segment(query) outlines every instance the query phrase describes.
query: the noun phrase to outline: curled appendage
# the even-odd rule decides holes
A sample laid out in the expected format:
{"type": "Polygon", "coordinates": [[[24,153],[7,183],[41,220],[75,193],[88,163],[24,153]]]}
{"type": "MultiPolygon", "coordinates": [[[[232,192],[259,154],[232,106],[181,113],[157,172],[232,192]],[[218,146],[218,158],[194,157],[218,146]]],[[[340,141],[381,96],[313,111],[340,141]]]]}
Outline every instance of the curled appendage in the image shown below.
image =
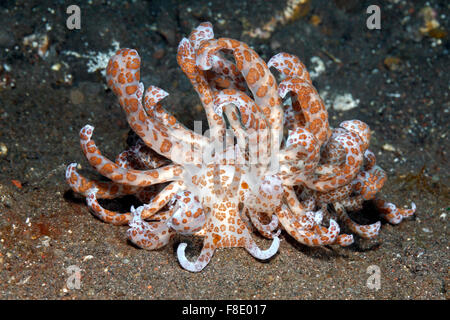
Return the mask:
{"type": "Polygon", "coordinates": [[[151,216],[150,220],[153,221],[157,221],[169,223],[169,222],[173,215],[173,208],[170,208],[172,209],[162,211],[158,211],[158,212],[151,216]]]}
{"type": "MultiPolygon", "coordinates": [[[[186,38],[183,38],[179,43],[177,55],[177,61],[179,65],[192,84],[200,99],[203,107],[205,111],[211,133],[211,137],[222,137],[225,133],[225,121],[215,113],[213,107],[213,93],[210,87],[203,71],[199,69],[196,63],[196,50],[193,42],[186,38]]],[[[200,44],[206,41],[203,38],[199,43],[200,44]]]]}
{"type": "Polygon", "coordinates": [[[326,156],[323,158],[331,162],[317,167],[316,173],[320,175],[319,178],[307,183],[308,187],[318,191],[325,191],[334,189],[345,185],[356,178],[365,157],[368,162],[368,170],[370,169],[370,176],[374,175],[377,182],[373,182],[369,180],[370,189],[367,194],[368,199],[373,196],[382,186],[385,180],[384,172],[379,168],[374,166],[375,159],[373,154],[364,152],[368,149],[370,137],[370,130],[367,124],[358,120],[343,121],[340,125],[341,128],[334,129],[332,135],[327,144],[323,153],[326,156]],[[340,165],[337,161],[345,153],[345,160],[340,165]]]}
{"type": "Polygon", "coordinates": [[[306,193],[311,196],[320,204],[325,204],[339,202],[344,201],[349,198],[351,194],[353,191],[351,183],[327,192],[323,192],[308,190],[304,193],[306,193]]]}
{"type": "Polygon", "coordinates": [[[350,197],[346,199],[342,199],[340,202],[344,207],[346,210],[353,211],[361,210],[363,206],[364,198],[361,196],[353,196],[355,197],[350,197]]]}
{"type": "Polygon", "coordinates": [[[283,195],[283,191],[282,180],[276,175],[266,175],[259,186],[256,196],[257,197],[256,202],[251,208],[257,211],[272,214],[273,210],[281,204],[282,199],[283,195]]]}
{"type": "Polygon", "coordinates": [[[375,166],[376,162],[376,158],[373,152],[367,149],[364,154],[364,170],[368,171],[372,169],[375,166]]]}
{"type": "MultiPolygon", "coordinates": [[[[239,216],[242,221],[245,225],[247,229],[252,230],[253,226],[253,225],[248,214],[247,215],[247,210],[243,209],[245,210],[240,210],[239,216]]],[[[244,202],[243,200],[242,202],[244,202]]]]}
{"type": "MultiPolygon", "coordinates": [[[[224,58],[218,53],[212,57],[213,59],[212,72],[206,72],[205,74],[211,87],[215,87],[219,90],[226,88],[235,89],[245,91],[245,80],[240,73],[235,64],[224,58]]],[[[189,39],[194,49],[197,50],[203,42],[214,38],[213,26],[209,22],[201,23],[201,24],[191,32],[189,39]]]]}
{"type": "Polygon", "coordinates": [[[326,209],[326,205],[324,208],[324,209],[319,210],[315,212],[313,211],[308,211],[307,214],[308,215],[310,216],[310,220],[311,219],[316,223],[314,224],[319,225],[322,223],[323,219],[323,214],[326,209]]]}
{"type": "MultiPolygon", "coordinates": [[[[211,71],[206,73],[207,79],[212,88],[214,87],[222,89],[227,88],[245,91],[245,81],[235,64],[225,59],[219,54],[213,56],[213,63],[211,71]]],[[[201,24],[193,30],[189,37],[189,39],[194,49],[197,50],[203,42],[214,38],[214,34],[212,24],[207,22],[201,24]]]]}
{"type": "Polygon", "coordinates": [[[318,164],[320,157],[319,150],[320,152],[320,146],[314,135],[304,128],[299,127],[289,133],[285,148],[281,150],[278,157],[280,162],[280,167],[279,171],[284,184],[291,185],[296,179],[300,175],[304,177],[312,173],[318,164]]]}
{"type": "Polygon", "coordinates": [[[281,229],[275,230],[277,229],[279,225],[279,221],[277,216],[276,215],[272,215],[272,217],[271,221],[267,224],[263,224],[260,220],[260,218],[257,212],[253,210],[249,209],[248,210],[248,216],[249,216],[253,226],[257,229],[260,234],[269,239],[273,239],[274,237],[278,237],[281,232],[281,229]],[[276,230],[275,232],[273,231],[276,230]]]}
{"type": "Polygon", "coordinates": [[[223,108],[231,127],[233,131],[234,136],[236,139],[236,143],[237,145],[240,149],[242,154],[244,154],[246,149],[247,144],[246,139],[247,135],[244,128],[241,123],[240,118],[236,109],[233,105],[227,105],[223,107],[223,108]]]}
{"type": "Polygon", "coordinates": [[[229,89],[233,89],[238,90],[244,92],[246,91],[245,80],[237,68],[235,64],[222,57],[220,53],[215,54],[217,55],[212,56],[212,68],[205,72],[208,81],[211,87],[216,88],[216,90],[229,89]]]}
{"type": "Polygon", "coordinates": [[[218,115],[222,116],[222,109],[225,105],[232,104],[236,106],[240,112],[240,119],[245,127],[249,129],[258,130],[268,130],[268,124],[258,105],[247,95],[243,92],[232,89],[224,89],[216,94],[214,101],[214,110],[218,115]]]}
{"type": "Polygon", "coordinates": [[[344,129],[340,128],[336,128],[332,130],[332,135],[330,138],[321,150],[320,159],[321,157],[321,167],[317,168],[316,171],[317,174],[328,174],[332,173],[333,168],[342,163],[345,162],[346,153],[344,148],[334,139],[339,132],[344,132],[344,129]]]}
{"type": "Polygon", "coordinates": [[[170,160],[162,156],[149,147],[145,145],[145,144],[140,138],[135,145],[128,150],[131,154],[131,161],[130,165],[135,169],[153,169],[161,167],[166,165],[170,163],[170,160]]]}
{"type": "Polygon", "coordinates": [[[402,208],[398,209],[403,217],[404,218],[408,217],[413,216],[416,210],[416,206],[414,202],[412,202],[411,205],[411,209],[406,209],[402,208]]]}
{"type": "Polygon", "coordinates": [[[315,220],[316,216],[314,212],[312,211],[314,207],[314,201],[300,202],[297,197],[293,188],[292,187],[284,186],[284,194],[287,206],[283,205],[284,212],[288,213],[293,216],[292,222],[293,226],[298,229],[310,230],[316,224],[315,220]]]}
{"type": "Polygon", "coordinates": [[[375,199],[374,203],[380,211],[381,216],[385,219],[392,224],[397,224],[401,222],[404,218],[412,216],[416,210],[416,206],[414,202],[411,203],[411,209],[406,209],[398,208],[395,204],[379,199],[375,199]]]}
{"type": "Polygon", "coordinates": [[[155,86],[149,86],[145,92],[144,101],[144,108],[147,114],[151,117],[153,117],[162,123],[166,127],[170,129],[172,135],[181,141],[187,144],[195,144],[198,146],[203,146],[208,143],[208,139],[188,129],[178,122],[176,118],[167,111],[159,102],[163,99],[168,96],[168,93],[162,89],[155,86]]]}
{"type": "MultiPolygon", "coordinates": [[[[140,66],[141,60],[136,50],[125,48],[117,51],[114,56],[111,57],[106,68],[106,75],[107,83],[111,90],[119,97],[121,105],[124,105],[123,102],[124,95],[130,95],[135,94],[138,89],[140,78],[140,66]]],[[[141,95],[144,92],[140,92],[141,95]]]]}
{"type": "MultiPolygon", "coordinates": [[[[239,119],[243,126],[247,131],[248,143],[252,157],[256,157],[264,163],[270,158],[270,133],[269,126],[258,105],[249,97],[244,93],[240,91],[230,89],[226,89],[217,93],[214,99],[214,111],[220,116],[222,116],[223,108],[228,109],[230,104],[234,105],[239,111],[240,117],[239,119]]],[[[235,124],[232,128],[235,134],[239,137],[240,133],[239,130],[241,126],[236,127],[236,120],[232,116],[230,124],[235,124]]],[[[244,144],[240,140],[239,144],[244,144]]]]}
{"type": "Polygon", "coordinates": [[[293,77],[301,79],[306,81],[312,83],[307,69],[297,56],[287,53],[281,52],[272,57],[267,64],[269,68],[274,67],[281,74],[286,77],[293,77]]]}
{"type": "Polygon", "coordinates": [[[270,258],[275,255],[278,251],[280,243],[280,238],[279,240],[278,236],[274,236],[271,245],[268,249],[265,250],[261,250],[254,241],[253,239],[250,239],[245,247],[246,250],[254,257],[261,260],[266,260],[270,258]]]}
{"type": "Polygon", "coordinates": [[[159,183],[166,182],[172,180],[179,180],[181,179],[183,168],[179,165],[168,165],[160,168],[148,170],[140,170],[128,169],[121,167],[115,163],[103,156],[97,147],[95,143],[91,138],[93,133],[94,127],[87,125],[80,130],[80,143],[83,151],[90,164],[101,174],[115,182],[132,186],[144,187],[159,183]]]}
{"type": "Polygon", "coordinates": [[[306,122],[303,113],[299,112],[301,109],[298,100],[295,96],[291,96],[290,99],[286,100],[283,105],[284,111],[284,118],[283,125],[285,130],[294,130],[299,127],[304,127],[306,122]]]}
{"type": "Polygon", "coordinates": [[[381,222],[379,221],[375,223],[368,225],[362,225],[358,224],[352,220],[348,215],[343,205],[339,203],[335,203],[334,206],[339,219],[343,221],[352,232],[366,239],[371,239],[375,238],[378,234],[381,226],[381,222]]]}
{"type": "Polygon", "coordinates": [[[374,198],[376,194],[380,191],[384,184],[387,178],[385,171],[375,165],[369,170],[365,171],[360,171],[356,177],[351,183],[354,193],[361,196],[365,200],[369,200],[374,198]]]}
{"type": "Polygon", "coordinates": [[[213,65],[213,56],[217,55],[217,52],[221,50],[230,50],[233,54],[236,62],[236,66],[245,79],[248,86],[253,95],[256,105],[261,106],[261,110],[269,121],[271,128],[275,134],[272,134],[272,145],[279,143],[279,138],[282,134],[283,111],[281,105],[281,100],[277,93],[277,85],[274,77],[271,73],[265,62],[259,57],[257,53],[246,44],[233,39],[223,38],[218,39],[213,39],[203,42],[197,51],[196,63],[199,68],[203,70],[210,70],[213,65]]]}
{"type": "Polygon", "coordinates": [[[108,85],[119,99],[119,102],[126,114],[127,120],[130,126],[137,135],[150,147],[160,154],[176,162],[183,162],[190,158],[192,152],[186,152],[186,147],[183,142],[173,136],[172,131],[155,118],[149,117],[146,113],[142,104],[142,97],[144,93],[144,87],[140,80],[140,58],[136,50],[130,49],[120,49],[110,60],[106,69],[108,85]]]}
{"type": "Polygon", "coordinates": [[[339,126],[351,132],[355,133],[361,138],[362,142],[362,151],[366,151],[369,145],[370,141],[370,137],[371,135],[369,126],[365,123],[359,120],[349,120],[342,122],[339,126]]]}
{"type": "MultiPolygon", "coordinates": [[[[312,211],[315,209],[316,205],[316,199],[312,196],[303,196],[304,192],[300,192],[299,194],[302,195],[300,199],[304,199],[300,202],[301,204],[301,208],[302,208],[307,211],[312,211]]],[[[294,195],[298,194],[297,191],[295,191],[294,195]]]]}
{"type": "Polygon", "coordinates": [[[329,226],[328,228],[316,228],[316,230],[306,230],[298,227],[295,225],[300,225],[300,223],[295,224],[295,217],[287,210],[281,207],[276,213],[284,229],[295,239],[299,242],[308,246],[321,246],[330,244],[334,243],[339,234],[340,230],[339,225],[332,219],[330,219],[329,226]]]}
{"type": "MultiPolygon", "coordinates": [[[[168,164],[168,160],[164,158],[151,149],[145,146],[145,144],[139,139],[135,145],[124,151],[119,154],[115,159],[115,163],[121,167],[127,169],[136,169],[140,170],[151,169],[157,168],[162,166],[168,164]]],[[[140,188],[142,192],[137,192],[139,193],[135,195],[143,202],[147,202],[140,199],[147,191],[154,188],[140,188]]]]}
{"type": "Polygon", "coordinates": [[[203,211],[203,207],[198,198],[188,191],[181,191],[175,196],[177,201],[173,209],[174,213],[169,222],[169,224],[177,233],[190,235],[199,232],[204,226],[206,221],[206,217],[203,211]]]}
{"type": "Polygon", "coordinates": [[[295,96],[299,104],[297,110],[296,105],[292,106],[295,113],[302,113],[305,121],[305,128],[315,136],[320,146],[330,137],[331,133],[328,122],[328,114],[324,104],[318,93],[311,83],[308,82],[299,78],[294,78],[288,77],[279,84],[278,93],[283,99],[287,94],[289,92],[295,96]]]}
{"type": "Polygon", "coordinates": [[[132,205],[131,210],[133,217],[129,224],[130,227],[127,231],[127,236],[129,240],[139,247],[144,249],[151,250],[157,249],[162,247],[168,244],[170,240],[176,233],[170,228],[165,221],[151,222],[147,222],[143,220],[141,216],[143,208],[142,206],[135,209],[132,205]]]}
{"type": "Polygon", "coordinates": [[[162,209],[170,200],[174,198],[176,194],[183,187],[177,182],[172,182],[164,187],[155,197],[151,199],[151,201],[143,205],[142,218],[145,219],[152,217],[155,213],[162,209]]]}
{"type": "Polygon", "coordinates": [[[87,179],[78,173],[76,170],[77,163],[71,163],[66,169],[66,181],[72,189],[73,191],[78,193],[86,197],[88,194],[90,189],[96,188],[98,190],[95,197],[102,199],[111,199],[126,195],[135,194],[143,188],[124,185],[112,182],[107,182],[92,180],[87,179]]]}
{"type": "MultiPolygon", "coordinates": [[[[337,130],[335,129],[330,139],[333,140],[345,150],[345,162],[331,166],[326,174],[320,175],[311,179],[306,179],[299,178],[296,182],[305,184],[308,188],[322,192],[327,192],[345,185],[352,181],[360,171],[363,160],[363,154],[361,146],[361,138],[356,134],[341,128],[337,130]]],[[[316,174],[319,170],[323,170],[322,166],[320,163],[317,167],[316,174]]]]}
{"type": "Polygon", "coordinates": [[[334,243],[335,244],[345,247],[346,246],[348,246],[354,243],[354,240],[353,235],[345,234],[339,234],[334,243]]]}
{"type": "MultiPolygon", "coordinates": [[[[350,241],[353,242],[353,237],[352,235],[340,234],[342,235],[337,235],[334,239],[327,244],[337,244],[341,245],[345,244],[347,245],[351,244],[350,241]]],[[[322,226],[318,223],[312,229],[317,235],[321,237],[323,236],[328,237],[330,232],[329,228],[322,226]]],[[[333,219],[330,219],[330,228],[331,226],[331,220],[333,219]]]]}
{"type": "Polygon", "coordinates": [[[317,221],[321,220],[323,217],[323,215],[321,211],[316,212],[312,211],[305,211],[303,215],[299,216],[295,215],[295,219],[292,220],[292,224],[295,228],[299,229],[308,230],[312,230],[315,225],[317,225],[317,221]]]}
{"type": "Polygon", "coordinates": [[[146,89],[144,97],[144,102],[143,107],[147,114],[154,117],[160,121],[165,125],[167,124],[172,125],[176,123],[176,119],[171,117],[171,115],[166,112],[158,103],[170,94],[162,89],[152,85],[146,89]],[[160,108],[159,112],[155,111],[159,106],[160,108]]]}
{"type": "Polygon", "coordinates": [[[122,152],[116,157],[115,162],[118,165],[123,168],[129,168],[130,166],[130,158],[132,157],[132,153],[128,150],[126,150],[122,152]]]}
{"type": "Polygon", "coordinates": [[[189,36],[189,41],[191,41],[193,47],[196,51],[199,48],[203,41],[209,40],[214,38],[214,33],[212,24],[209,22],[203,22],[193,30],[189,36]]]}
{"type": "Polygon", "coordinates": [[[159,186],[157,185],[153,185],[155,186],[152,186],[144,188],[136,193],[135,195],[137,199],[143,203],[149,203],[152,199],[156,198],[155,197],[159,192],[159,186]]]}
{"type": "Polygon", "coordinates": [[[98,191],[98,189],[94,187],[87,192],[86,201],[88,206],[96,217],[105,222],[110,223],[114,225],[124,225],[128,224],[131,220],[132,216],[130,212],[124,213],[120,213],[112,211],[105,209],[98,203],[96,194],[98,191]]]}
{"type": "Polygon", "coordinates": [[[185,255],[185,250],[188,244],[184,243],[180,243],[177,249],[177,255],[180,265],[185,269],[192,272],[199,272],[205,268],[210,261],[215,251],[215,247],[208,243],[208,247],[206,241],[206,236],[205,242],[199,257],[195,262],[191,262],[187,259],[185,255]]]}

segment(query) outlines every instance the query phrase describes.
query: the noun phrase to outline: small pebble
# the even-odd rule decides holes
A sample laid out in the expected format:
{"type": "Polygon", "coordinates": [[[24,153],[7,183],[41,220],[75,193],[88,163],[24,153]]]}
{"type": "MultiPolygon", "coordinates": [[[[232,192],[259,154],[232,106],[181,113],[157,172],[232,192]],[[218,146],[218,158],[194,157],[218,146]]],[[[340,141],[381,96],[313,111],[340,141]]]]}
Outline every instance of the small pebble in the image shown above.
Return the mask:
{"type": "Polygon", "coordinates": [[[310,23],[315,26],[318,26],[322,21],[320,17],[321,16],[316,15],[312,15],[310,19],[310,23]]]}
{"type": "Polygon", "coordinates": [[[382,148],[383,150],[392,152],[396,151],[395,147],[390,144],[387,143],[383,145],[382,148]]]}
{"type": "Polygon", "coordinates": [[[70,98],[72,103],[76,105],[83,103],[84,99],[84,95],[81,91],[77,89],[74,89],[70,91],[70,98]]]}
{"type": "Polygon", "coordinates": [[[346,111],[354,108],[357,107],[360,101],[359,99],[354,99],[352,95],[350,93],[346,93],[341,95],[337,95],[333,103],[333,109],[339,111],[346,111]]]}
{"type": "Polygon", "coordinates": [[[402,67],[402,61],[400,58],[396,57],[388,57],[384,59],[384,64],[386,67],[388,69],[392,71],[397,71],[401,69],[402,67]]]}
{"type": "Polygon", "coordinates": [[[83,262],[85,262],[94,258],[93,257],[92,255],[87,255],[83,257],[83,262]]]}
{"type": "Polygon", "coordinates": [[[45,247],[49,247],[50,246],[50,242],[51,238],[47,236],[44,236],[40,238],[41,244],[41,245],[45,247]]]}
{"type": "Polygon", "coordinates": [[[0,158],[5,158],[8,152],[8,150],[6,144],[2,142],[0,142],[0,158]]]}
{"type": "Polygon", "coordinates": [[[61,68],[61,64],[59,63],[57,63],[53,65],[52,64],[51,69],[54,71],[59,71],[61,68]]]}

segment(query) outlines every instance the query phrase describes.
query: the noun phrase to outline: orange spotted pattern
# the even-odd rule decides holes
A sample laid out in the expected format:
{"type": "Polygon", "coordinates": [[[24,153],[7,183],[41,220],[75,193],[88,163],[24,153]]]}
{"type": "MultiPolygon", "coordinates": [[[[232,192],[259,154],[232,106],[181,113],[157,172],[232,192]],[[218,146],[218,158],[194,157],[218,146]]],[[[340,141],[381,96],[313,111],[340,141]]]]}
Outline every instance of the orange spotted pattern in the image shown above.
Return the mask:
{"type": "Polygon", "coordinates": [[[203,238],[203,248],[194,262],[185,256],[186,243],[179,243],[177,250],[178,261],[183,268],[192,272],[202,271],[211,260],[215,251],[220,248],[242,247],[259,260],[268,260],[278,252],[282,230],[301,243],[308,246],[340,245],[347,246],[353,244],[354,236],[371,239],[379,234],[381,221],[365,225],[353,221],[346,211],[362,210],[364,201],[372,200],[386,221],[395,224],[414,214],[416,208],[402,209],[376,197],[386,180],[386,173],[376,165],[375,155],[369,150],[370,128],[364,122],[357,120],[343,121],[338,128],[330,128],[327,112],[305,66],[296,56],[285,53],[277,54],[267,63],[245,43],[228,38],[215,39],[212,25],[205,21],[179,42],[176,61],[193,86],[205,111],[210,131],[209,137],[188,129],[173,116],[162,103],[168,92],[151,85],[145,90],[141,78],[141,58],[135,49],[119,49],[107,64],[106,77],[107,85],[116,96],[136,137],[129,147],[112,161],[103,155],[92,138],[94,127],[86,124],[80,131],[81,148],[89,164],[109,181],[89,180],[77,171],[77,163],[71,163],[66,170],[66,180],[73,191],[85,197],[89,210],[102,221],[117,225],[128,225],[127,238],[138,247],[153,250],[167,245],[178,234],[203,238]],[[108,210],[102,206],[103,201],[133,194],[143,204],[124,213],[108,210]],[[252,238],[255,231],[270,240],[270,246],[263,251],[252,238]],[[275,69],[285,79],[278,83],[269,68],[275,69]],[[342,233],[338,222],[344,224],[351,234],[342,233]],[[231,53],[234,61],[225,58],[231,53]]]}

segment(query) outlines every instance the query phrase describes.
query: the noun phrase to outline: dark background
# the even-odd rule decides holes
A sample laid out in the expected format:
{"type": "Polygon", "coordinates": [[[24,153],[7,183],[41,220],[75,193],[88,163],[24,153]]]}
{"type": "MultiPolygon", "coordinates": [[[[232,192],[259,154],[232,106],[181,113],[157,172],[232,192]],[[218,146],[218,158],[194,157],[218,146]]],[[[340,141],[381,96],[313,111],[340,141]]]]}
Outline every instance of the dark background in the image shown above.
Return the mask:
{"type": "MultiPolygon", "coordinates": [[[[240,0],[218,1],[93,1],[81,1],[81,30],[68,30],[66,9],[73,1],[0,1],[0,199],[0,298],[203,299],[309,299],[313,298],[354,299],[448,299],[449,271],[448,237],[449,189],[448,141],[449,131],[449,1],[390,1],[314,0],[287,24],[278,25],[267,40],[249,36],[248,31],[262,26],[286,6],[286,1],[240,0]],[[188,255],[196,257],[201,247],[201,241],[178,238],[170,245],[156,251],[141,250],[127,243],[125,235],[126,228],[102,223],[90,214],[83,200],[71,195],[64,179],[65,166],[76,161],[89,170],[79,146],[77,131],[87,123],[96,126],[95,139],[103,153],[111,158],[126,148],[126,139],[129,129],[124,115],[111,91],[107,90],[101,70],[88,72],[90,57],[114,51],[113,41],[138,50],[143,62],[141,73],[145,86],[152,84],[170,92],[163,104],[191,129],[195,120],[204,119],[199,99],[176,63],[177,43],[202,21],[212,21],[216,37],[231,37],[248,43],[267,61],[276,53],[283,51],[298,55],[311,72],[314,68],[311,57],[320,57],[326,69],[313,83],[329,105],[338,94],[350,93],[360,105],[347,111],[328,110],[331,126],[350,118],[367,122],[373,131],[370,149],[376,153],[378,164],[387,171],[389,178],[381,193],[383,197],[401,206],[416,202],[416,217],[395,226],[384,224],[379,237],[374,241],[360,240],[348,248],[311,248],[298,244],[285,233],[278,254],[266,264],[256,260],[241,249],[218,249],[211,262],[200,274],[189,273],[179,266],[174,249],[180,240],[189,241],[188,255]],[[371,3],[381,6],[381,30],[368,30],[366,9],[371,3]],[[66,268],[73,264],[82,269],[81,290],[68,290],[66,268]],[[376,291],[366,288],[367,268],[375,264],[381,269],[381,289],[376,291]],[[433,12],[432,19],[426,19],[424,12],[433,12]],[[39,56],[39,46],[46,53],[39,56]]],[[[269,244],[257,238],[263,248],[269,244]]]]}

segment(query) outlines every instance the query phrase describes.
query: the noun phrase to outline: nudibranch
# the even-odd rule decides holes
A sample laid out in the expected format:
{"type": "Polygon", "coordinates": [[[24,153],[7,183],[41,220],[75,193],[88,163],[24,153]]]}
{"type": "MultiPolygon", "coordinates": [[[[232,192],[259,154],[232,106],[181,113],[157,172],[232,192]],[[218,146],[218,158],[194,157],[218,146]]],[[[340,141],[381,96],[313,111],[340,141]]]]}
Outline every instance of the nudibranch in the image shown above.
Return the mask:
{"type": "Polygon", "coordinates": [[[380,222],[362,226],[348,217],[347,210],[359,210],[365,200],[372,200],[389,223],[396,224],[415,213],[415,205],[410,209],[401,209],[375,196],[386,180],[386,174],[376,163],[374,153],[369,150],[370,130],[367,124],[358,120],[343,121],[336,129],[329,126],[327,111],[302,62],[294,55],[282,53],[276,55],[266,64],[256,52],[243,42],[227,38],[215,39],[211,23],[203,23],[179,43],[177,58],[178,63],[197,93],[205,111],[209,127],[209,134],[191,131],[182,124],[159,103],[169,94],[152,85],[145,90],[140,78],[141,59],[135,49],[120,49],[110,60],[106,70],[108,86],[118,98],[131,128],[139,138],[136,144],[118,155],[114,162],[102,155],[92,138],[94,127],[88,124],[80,130],[81,147],[90,165],[110,181],[89,180],[76,171],[77,163],[67,166],[66,179],[72,189],[85,197],[89,208],[100,220],[117,225],[128,225],[127,236],[136,246],[151,250],[167,245],[176,234],[190,235],[203,238],[203,247],[195,263],[185,257],[186,242],[178,245],[177,254],[181,267],[193,272],[202,271],[218,248],[243,247],[255,258],[265,260],[275,255],[279,247],[281,229],[306,246],[340,245],[347,246],[354,242],[352,234],[343,233],[337,221],[343,223],[349,231],[363,238],[374,238],[380,231],[380,222]],[[133,194],[144,204],[125,213],[113,212],[102,207],[97,199],[110,199],[133,194]],[[260,249],[252,237],[254,231],[271,240],[271,246],[264,250],[260,249]],[[269,68],[276,70],[284,78],[279,84],[269,68]],[[234,61],[227,59],[225,54],[234,57],[234,61]]]}

